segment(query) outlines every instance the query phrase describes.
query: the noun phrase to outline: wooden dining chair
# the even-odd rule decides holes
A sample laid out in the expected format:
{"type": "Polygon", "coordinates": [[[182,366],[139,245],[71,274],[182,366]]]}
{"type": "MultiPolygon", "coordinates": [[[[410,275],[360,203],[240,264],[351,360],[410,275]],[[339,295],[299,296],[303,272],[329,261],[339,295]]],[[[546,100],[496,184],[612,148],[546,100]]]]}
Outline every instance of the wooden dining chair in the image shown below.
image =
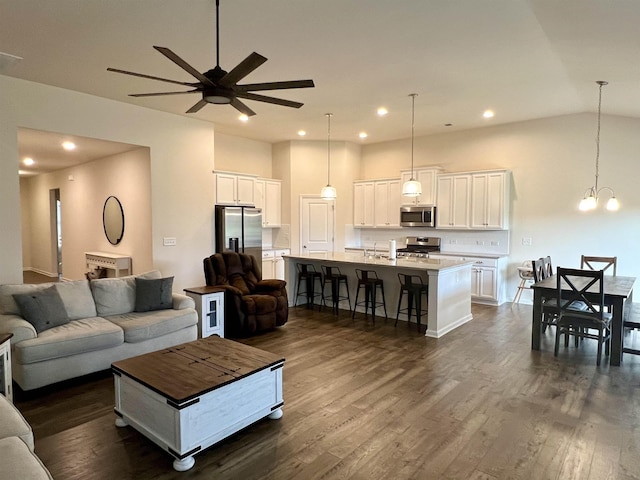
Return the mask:
{"type": "Polygon", "coordinates": [[[612,270],[612,274],[616,276],[617,270],[617,257],[611,257],[593,256],[581,255],[581,269],[596,270],[601,270],[605,271],[611,268],[612,270]]]}
{"type": "Polygon", "coordinates": [[[604,274],[603,270],[568,269],[559,267],[556,274],[557,280],[558,316],[556,320],[556,331],[554,356],[558,356],[560,336],[565,335],[565,347],[569,347],[569,335],[582,339],[586,338],[598,340],[597,365],[601,364],[602,345],[605,344],[605,354],[608,355],[611,332],[611,324],[612,314],[606,311],[604,296],[604,274]],[[597,334],[591,333],[593,329],[597,330],[597,334]],[[581,306],[586,304],[586,309],[581,306]]]}
{"type": "MultiPolygon", "coordinates": [[[[542,307],[542,331],[545,332],[548,326],[555,326],[558,312],[558,303],[556,299],[543,300],[542,307]]],[[[549,277],[548,273],[552,269],[545,267],[545,261],[542,257],[532,261],[532,272],[535,284],[536,283],[549,277]]],[[[549,266],[550,264],[550,256],[549,259],[549,266]]]]}
{"type": "Polygon", "coordinates": [[[553,270],[551,258],[550,256],[545,256],[547,257],[540,257],[543,262],[543,264],[544,272],[546,276],[545,278],[547,278],[553,276],[553,270]]]}

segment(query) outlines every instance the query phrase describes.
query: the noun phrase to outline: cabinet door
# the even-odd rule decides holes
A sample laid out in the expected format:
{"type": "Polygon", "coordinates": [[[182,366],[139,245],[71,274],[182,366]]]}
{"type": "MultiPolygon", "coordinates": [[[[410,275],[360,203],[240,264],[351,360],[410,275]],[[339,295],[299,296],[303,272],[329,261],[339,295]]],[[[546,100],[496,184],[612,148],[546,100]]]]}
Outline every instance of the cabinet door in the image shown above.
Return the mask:
{"type": "Polygon", "coordinates": [[[274,260],[274,278],[281,280],[285,280],[285,262],[283,258],[281,257],[276,257],[274,260]]]}
{"type": "Polygon", "coordinates": [[[454,184],[452,176],[439,176],[437,184],[436,223],[437,228],[446,229],[453,228],[453,192],[454,184]]]}
{"type": "Polygon", "coordinates": [[[470,191],[471,193],[471,177],[468,175],[457,175],[453,177],[452,215],[452,228],[461,229],[467,229],[469,225],[470,191]]]}
{"type": "Polygon", "coordinates": [[[268,228],[281,227],[281,183],[277,181],[271,181],[267,180],[265,183],[264,206],[263,213],[263,225],[268,228]]]}
{"type": "Polygon", "coordinates": [[[254,199],[255,203],[254,204],[256,208],[260,208],[262,211],[263,223],[263,227],[264,225],[266,213],[265,215],[265,180],[256,179],[254,183],[254,199]]]}
{"type": "Polygon", "coordinates": [[[251,206],[255,205],[254,193],[255,183],[255,178],[251,177],[237,176],[237,205],[247,205],[251,206]]]}
{"type": "Polygon", "coordinates": [[[236,189],[236,176],[227,174],[219,173],[215,175],[216,199],[216,204],[223,205],[235,205],[237,196],[236,189]]]}
{"type": "Polygon", "coordinates": [[[271,279],[275,278],[275,269],[274,258],[263,258],[262,263],[262,279],[271,279]]]}
{"type": "Polygon", "coordinates": [[[496,268],[490,268],[474,267],[472,270],[472,296],[484,299],[497,301],[496,268]]]}
{"type": "Polygon", "coordinates": [[[387,198],[387,216],[388,226],[393,227],[400,227],[400,213],[401,191],[401,180],[392,180],[388,181],[387,198]]]}
{"type": "Polygon", "coordinates": [[[374,182],[367,182],[365,183],[354,183],[354,227],[374,227],[374,182]]]}
{"type": "Polygon", "coordinates": [[[374,188],[374,223],[376,227],[383,227],[388,226],[389,201],[388,182],[376,182],[374,188]]]}

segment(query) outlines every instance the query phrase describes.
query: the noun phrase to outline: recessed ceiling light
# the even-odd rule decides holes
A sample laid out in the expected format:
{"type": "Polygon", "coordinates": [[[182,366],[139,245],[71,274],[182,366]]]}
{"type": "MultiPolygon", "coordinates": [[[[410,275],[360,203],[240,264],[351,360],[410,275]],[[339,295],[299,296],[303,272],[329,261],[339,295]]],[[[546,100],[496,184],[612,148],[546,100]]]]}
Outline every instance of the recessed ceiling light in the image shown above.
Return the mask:
{"type": "Polygon", "coordinates": [[[246,114],[242,114],[239,116],[239,120],[243,122],[247,122],[249,119],[249,118],[246,114]]]}
{"type": "Polygon", "coordinates": [[[388,110],[384,107],[379,107],[377,110],[378,117],[379,116],[385,116],[387,113],[388,115],[388,110]]]}
{"type": "Polygon", "coordinates": [[[27,166],[30,166],[34,164],[36,162],[30,157],[25,157],[23,160],[23,164],[27,166]]]}
{"type": "Polygon", "coordinates": [[[491,110],[487,110],[483,113],[483,117],[486,118],[490,118],[494,117],[494,112],[491,110]]]}
{"type": "Polygon", "coordinates": [[[368,137],[368,134],[365,132],[360,132],[359,134],[359,138],[364,139],[368,137]]]}
{"type": "Polygon", "coordinates": [[[304,136],[306,135],[306,131],[304,130],[300,130],[297,132],[298,136],[304,136]]]}
{"type": "Polygon", "coordinates": [[[75,143],[74,143],[70,141],[66,141],[62,143],[62,146],[65,150],[70,151],[75,150],[76,146],[75,143]]]}

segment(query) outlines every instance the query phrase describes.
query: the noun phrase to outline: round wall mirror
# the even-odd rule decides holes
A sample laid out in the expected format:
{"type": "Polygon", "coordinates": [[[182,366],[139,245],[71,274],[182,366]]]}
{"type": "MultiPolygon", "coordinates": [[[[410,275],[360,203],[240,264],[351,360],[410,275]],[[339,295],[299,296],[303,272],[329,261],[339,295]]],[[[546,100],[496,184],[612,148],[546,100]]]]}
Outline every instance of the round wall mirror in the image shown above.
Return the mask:
{"type": "Polygon", "coordinates": [[[120,201],[114,196],[109,196],[105,202],[103,209],[103,223],[105,235],[110,243],[114,245],[119,244],[123,237],[124,231],[124,212],[120,201]]]}

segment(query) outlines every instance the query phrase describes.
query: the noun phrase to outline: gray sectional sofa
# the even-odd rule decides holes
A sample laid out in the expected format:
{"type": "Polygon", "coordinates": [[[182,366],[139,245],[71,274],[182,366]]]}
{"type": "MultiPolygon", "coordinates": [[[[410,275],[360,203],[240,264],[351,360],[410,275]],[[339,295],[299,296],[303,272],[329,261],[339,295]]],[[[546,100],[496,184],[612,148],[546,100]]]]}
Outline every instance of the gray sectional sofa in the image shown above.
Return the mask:
{"type": "Polygon", "coordinates": [[[107,278],[56,283],[0,285],[0,331],[14,333],[11,339],[13,380],[25,391],[90,373],[108,369],[113,362],[197,339],[198,319],[193,300],[185,295],[170,292],[170,284],[163,283],[159,270],[143,274],[117,278],[107,278]],[[24,302],[16,303],[32,293],[44,294],[44,290],[58,294],[63,306],[57,309],[55,303],[47,304],[48,318],[24,319],[21,315],[25,310],[24,302]],[[148,284],[161,286],[168,290],[163,294],[169,304],[157,309],[141,295],[149,293],[148,284]],[[61,313],[64,321],[57,320],[61,313]]]}

